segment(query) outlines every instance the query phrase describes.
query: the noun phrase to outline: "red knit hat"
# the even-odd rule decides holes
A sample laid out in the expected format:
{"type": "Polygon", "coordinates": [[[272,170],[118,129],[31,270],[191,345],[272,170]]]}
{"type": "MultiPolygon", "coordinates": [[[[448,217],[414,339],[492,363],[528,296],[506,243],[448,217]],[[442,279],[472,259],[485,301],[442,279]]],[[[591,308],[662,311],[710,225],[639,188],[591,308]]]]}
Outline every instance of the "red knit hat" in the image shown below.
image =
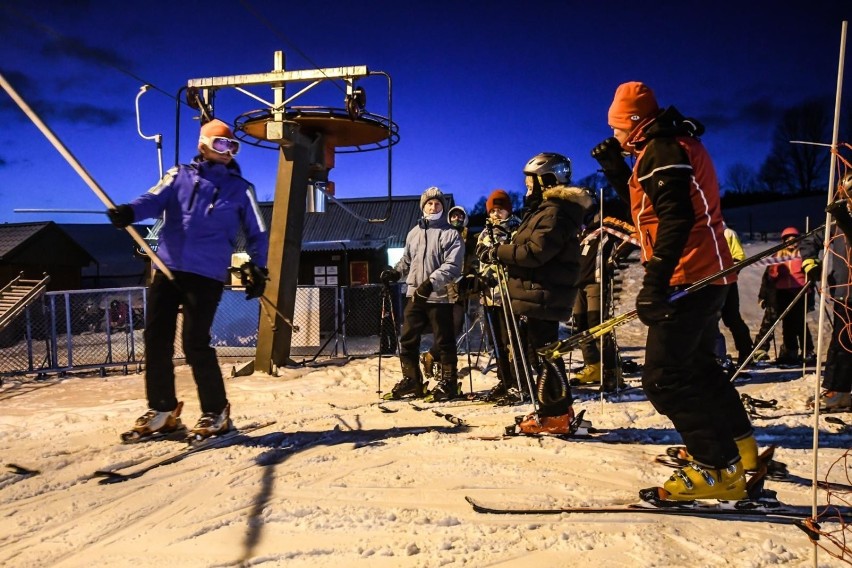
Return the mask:
{"type": "Polygon", "coordinates": [[[628,82],[620,85],[617,89],[612,103],[608,112],[608,123],[612,128],[616,128],[630,132],[642,120],[658,111],[659,107],[653,91],[642,82],[628,82]]]}
{"type": "Polygon", "coordinates": [[[498,207],[505,210],[511,214],[512,212],[512,204],[511,199],[507,192],[501,189],[497,189],[492,192],[487,199],[486,204],[486,213],[490,213],[493,208],[498,207]]]}

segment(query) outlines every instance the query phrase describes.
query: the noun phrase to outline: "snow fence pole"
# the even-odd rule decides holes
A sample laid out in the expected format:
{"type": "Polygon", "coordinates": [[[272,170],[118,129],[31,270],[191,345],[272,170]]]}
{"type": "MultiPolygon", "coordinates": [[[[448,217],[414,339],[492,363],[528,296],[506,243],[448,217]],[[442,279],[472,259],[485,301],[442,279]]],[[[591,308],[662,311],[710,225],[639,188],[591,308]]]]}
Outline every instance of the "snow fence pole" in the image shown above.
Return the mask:
{"type": "MultiPolygon", "coordinates": [[[[537,351],[541,356],[547,359],[555,359],[566,354],[575,348],[592,341],[611,332],[617,327],[631,321],[637,317],[638,313],[635,309],[614,317],[581,333],[573,335],[563,340],[552,343],[537,351]]],[[[824,224],[816,228],[780,243],[702,279],[686,288],[671,295],[668,301],[673,302],[706,287],[712,283],[772,255],[793,243],[797,243],[813,235],[824,228],[824,224]]]]}
{"type": "MultiPolygon", "coordinates": [[[[93,191],[108,209],[114,208],[115,204],[74,156],[52,131],[38,116],[8,82],[0,72],[0,85],[43,134],[49,141],[93,191]]],[[[152,261],[170,280],[174,280],[174,276],[162,261],[133,227],[129,224],[126,229],[133,239],[152,261]]]]}

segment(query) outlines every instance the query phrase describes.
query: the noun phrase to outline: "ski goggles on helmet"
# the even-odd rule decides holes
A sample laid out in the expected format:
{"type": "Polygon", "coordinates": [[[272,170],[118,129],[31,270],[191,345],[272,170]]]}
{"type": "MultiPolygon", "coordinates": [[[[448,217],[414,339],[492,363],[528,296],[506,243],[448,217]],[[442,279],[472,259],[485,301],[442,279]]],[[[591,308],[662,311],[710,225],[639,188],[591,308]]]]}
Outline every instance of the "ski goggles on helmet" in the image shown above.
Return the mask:
{"type": "Polygon", "coordinates": [[[201,135],[199,141],[215,152],[222,155],[227,154],[234,156],[239,152],[240,147],[240,143],[238,140],[222,136],[210,136],[201,135]]]}

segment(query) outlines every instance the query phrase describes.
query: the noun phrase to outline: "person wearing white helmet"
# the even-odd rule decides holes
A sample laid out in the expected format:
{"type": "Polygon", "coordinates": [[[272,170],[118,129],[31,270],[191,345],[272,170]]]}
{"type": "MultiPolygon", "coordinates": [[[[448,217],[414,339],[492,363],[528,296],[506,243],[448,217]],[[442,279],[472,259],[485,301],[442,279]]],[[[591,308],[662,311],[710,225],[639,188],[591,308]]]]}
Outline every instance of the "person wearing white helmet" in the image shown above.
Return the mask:
{"type": "Polygon", "coordinates": [[[585,188],[571,186],[571,161],[561,154],[548,152],[538,154],[529,160],[523,168],[527,190],[525,201],[527,213],[510,241],[481,248],[478,253],[481,262],[487,264],[500,263],[506,267],[511,308],[517,317],[525,317],[526,325],[524,331],[528,364],[533,366],[538,378],[534,394],[539,402],[537,412],[522,418],[517,425],[517,434],[571,434],[575,427],[573,401],[564,363],[561,357],[552,362],[542,360],[536,351],[558,340],[559,323],[570,319],[578,290],[576,284],[580,268],[580,235],[584,218],[594,199],[585,188]]]}

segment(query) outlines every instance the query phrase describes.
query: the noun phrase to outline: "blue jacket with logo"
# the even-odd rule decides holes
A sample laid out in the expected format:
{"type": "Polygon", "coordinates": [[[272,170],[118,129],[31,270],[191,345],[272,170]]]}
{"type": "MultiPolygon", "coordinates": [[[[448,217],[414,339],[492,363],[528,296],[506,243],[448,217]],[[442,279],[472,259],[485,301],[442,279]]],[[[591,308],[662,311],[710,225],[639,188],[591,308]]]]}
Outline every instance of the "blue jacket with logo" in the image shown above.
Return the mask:
{"type": "Polygon", "coordinates": [[[233,161],[227,165],[206,161],[197,156],[190,165],[181,165],[171,168],[159,183],[130,204],[137,220],[158,217],[165,212],[164,223],[160,232],[157,254],[170,270],[192,273],[226,282],[237,235],[242,226],[246,237],[247,251],[256,265],[265,267],[268,253],[268,234],[259,209],[253,186],[241,176],[239,166],[233,161]]]}

